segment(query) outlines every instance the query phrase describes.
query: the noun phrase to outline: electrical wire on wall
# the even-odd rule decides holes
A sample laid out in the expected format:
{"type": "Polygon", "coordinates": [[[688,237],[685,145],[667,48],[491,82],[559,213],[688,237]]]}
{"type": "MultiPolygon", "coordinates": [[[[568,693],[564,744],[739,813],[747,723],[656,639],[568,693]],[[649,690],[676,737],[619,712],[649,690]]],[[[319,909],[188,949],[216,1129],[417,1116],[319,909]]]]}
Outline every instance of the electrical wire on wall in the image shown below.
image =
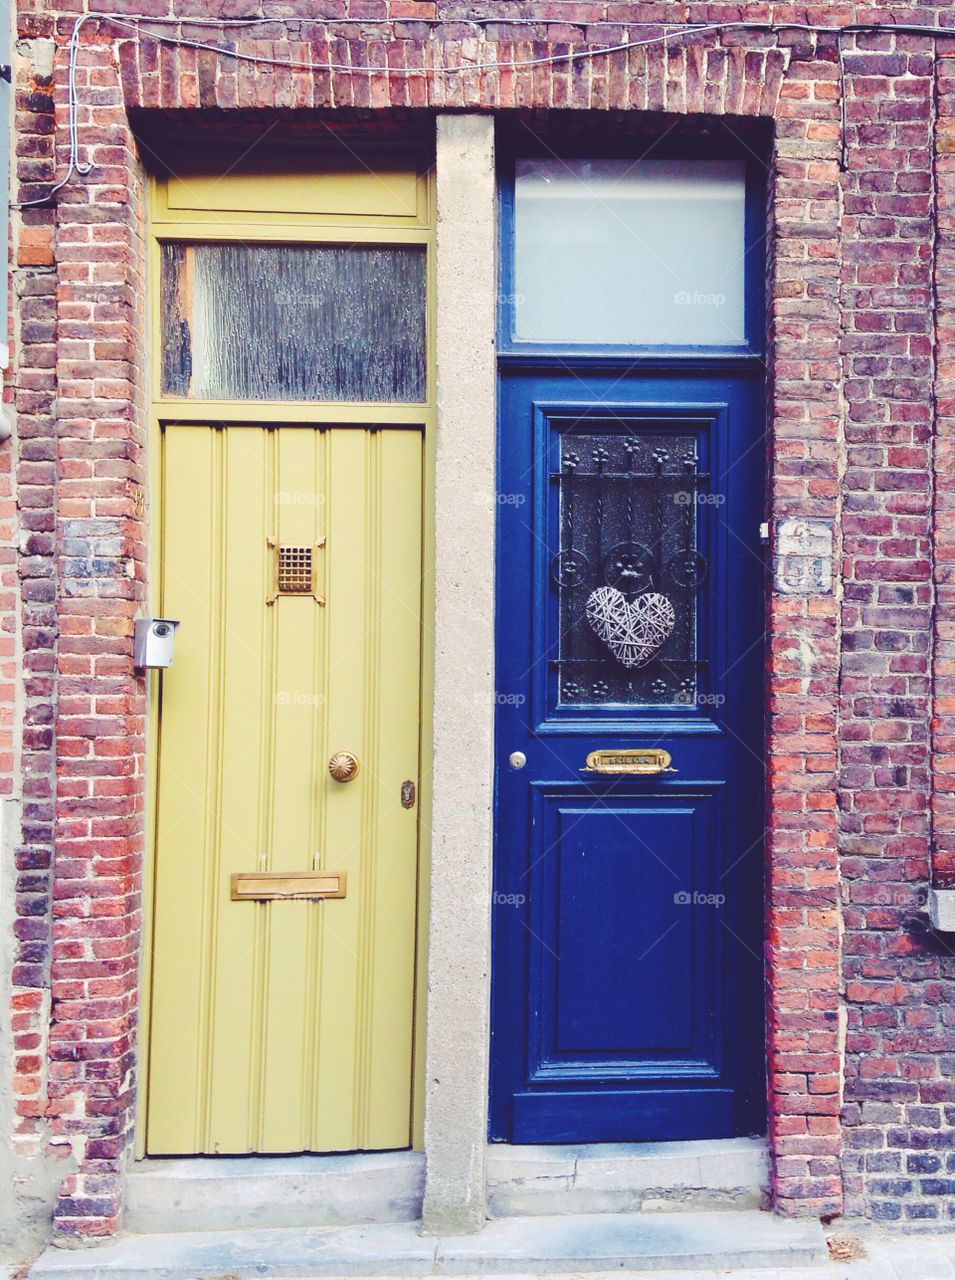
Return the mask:
{"type": "MultiPolygon", "coordinates": [[[[270,25],[328,25],[358,24],[368,29],[369,19],[329,17],[258,17],[227,19],[163,17],[96,12],[84,14],[75,21],[68,42],[68,154],[66,174],[38,198],[13,204],[11,208],[22,209],[45,204],[75,176],[88,177],[94,166],[80,159],[76,75],[82,30],[87,23],[106,24],[158,43],[209,52],[234,61],[305,72],[340,72],[356,75],[379,75],[434,78],[499,70],[515,70],[595,59],[650,46],[701,39],[707,36],[746,30],[777,35],[783,32],[803,32],[812,36],[831,35],[836,37],[840,75],[841,145],[841,167],[845,167],[846,104],[843,39],[854,34],[889,33],[955,39],[955,28],[918,24],[851,23],[840,26],[808,23],[737,20],[707,23],[639,23],[643,26],[660,26],[659,34],[581,49],[570,49],[524,59],[499,59],[460,63],[441,68],[360,66],[336,62],[286,59],[240,51],[230,46],[180,34],[182,28],[212,29],[226,33],[270,25]]],[[[456,16],[454,22],[480,26],[539,26],[547,20],[531,17],[456,16]]],[[[410,16],[390,21],[404,25],[422,24],[434,27],[442,25],[446,19],[410,16]]],[[[631,25],[618,22],[600,25],[631,25]]]]}

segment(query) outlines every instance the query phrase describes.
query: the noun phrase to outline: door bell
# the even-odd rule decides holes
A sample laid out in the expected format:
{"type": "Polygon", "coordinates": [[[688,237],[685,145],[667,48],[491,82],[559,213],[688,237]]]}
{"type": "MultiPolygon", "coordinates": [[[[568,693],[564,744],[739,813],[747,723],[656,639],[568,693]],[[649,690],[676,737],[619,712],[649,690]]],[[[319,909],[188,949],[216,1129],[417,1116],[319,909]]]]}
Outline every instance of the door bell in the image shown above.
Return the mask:
{"type": "Polygon", "coordinates": [[[139,669],[166,668],[172,665],[174,653],[174,640],[180,621],[176,619],[152,617],[135,619],[134,642],[134,665],[139,669]]]}

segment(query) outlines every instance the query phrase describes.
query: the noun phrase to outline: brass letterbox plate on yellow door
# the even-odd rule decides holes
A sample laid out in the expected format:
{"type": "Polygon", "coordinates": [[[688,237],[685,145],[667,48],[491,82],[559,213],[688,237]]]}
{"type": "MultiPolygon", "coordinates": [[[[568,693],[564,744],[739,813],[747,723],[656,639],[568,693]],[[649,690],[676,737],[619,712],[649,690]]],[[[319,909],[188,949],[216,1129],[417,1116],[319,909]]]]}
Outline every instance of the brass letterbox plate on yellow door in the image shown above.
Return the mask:
{"type": "Polygon", "coordinates": [[[313,871],[295,873],[265,872],[233,873],[231,877],[231,897],[233,901],[291,900],[341,898],[346,896],[346,872],[313,871]]]}
{"type": "Polygon", "coordinates": [[[615,751],[605,750],[591,751],[587,757],[584,772],[614,775],[652,775],[675,772],[671,767],[671,755],[663,749],[633,749],[615,751]]]}

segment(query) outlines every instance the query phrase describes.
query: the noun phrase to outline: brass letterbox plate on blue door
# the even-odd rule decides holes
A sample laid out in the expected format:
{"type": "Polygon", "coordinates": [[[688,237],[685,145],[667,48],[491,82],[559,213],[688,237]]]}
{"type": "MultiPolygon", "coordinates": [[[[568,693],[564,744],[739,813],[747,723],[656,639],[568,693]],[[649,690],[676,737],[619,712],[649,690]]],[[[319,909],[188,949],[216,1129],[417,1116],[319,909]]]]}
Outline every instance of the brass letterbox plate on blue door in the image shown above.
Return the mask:
{"type": "Polygon", "coordinates": [[[585,768],[581,771],[609,775],[654,775],[677,772],[671,766],[671,755],[663,749],[625,749],[616,751],[608,750],[596,750],[588,754],[585,768]]]}

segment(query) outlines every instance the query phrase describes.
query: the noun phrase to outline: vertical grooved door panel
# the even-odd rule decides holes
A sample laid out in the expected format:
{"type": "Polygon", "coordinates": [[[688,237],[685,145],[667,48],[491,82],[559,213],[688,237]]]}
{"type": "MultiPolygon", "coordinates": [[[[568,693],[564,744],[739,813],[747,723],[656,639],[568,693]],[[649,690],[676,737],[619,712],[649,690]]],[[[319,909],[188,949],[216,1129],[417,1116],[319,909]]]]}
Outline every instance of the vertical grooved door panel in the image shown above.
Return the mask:
{"type": "Polygon", "coordinates": [[[335,1151],[409,1146],[418,858],[417,809],[401,807],[402,783],[418,781],[421,617],[422,436],[412,429],[174,426],[164,428],[162,449],[162,611],[181,620],[174,666],[162,674],[152,935],[153,952],[146,1143],[149,1154],[335,1151]],[[346,897],[322,901],[233,902],[230,887],[234,872],[343,871],[346,897]],[[275,544],[312,549],[314,594],[277,595],[275,544]],[[358,776],[346,784],[332,780],[327,761],[336,751],[350,751],[361,761],[358,776]]]}

